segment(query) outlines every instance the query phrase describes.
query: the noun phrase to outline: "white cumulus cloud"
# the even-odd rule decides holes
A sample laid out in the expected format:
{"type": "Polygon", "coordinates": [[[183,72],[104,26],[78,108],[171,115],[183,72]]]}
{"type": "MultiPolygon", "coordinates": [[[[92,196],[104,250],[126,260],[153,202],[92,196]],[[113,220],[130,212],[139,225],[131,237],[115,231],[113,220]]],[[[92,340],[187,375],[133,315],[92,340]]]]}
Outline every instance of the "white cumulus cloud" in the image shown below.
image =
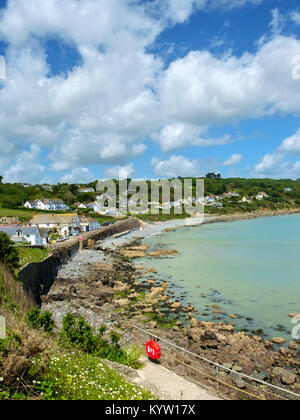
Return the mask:
{"type": "Polygon", "coordinates": [[[70,183],[68,184],[77,183],[88,183],[94,181],[96,179],[94,175],[86,168],[75,168],[69,173],[68,173],[62,177],[61,178],[61,182],[64,183],[70,183]]]}
{"type": "Polygon", "coordinates": [[[110,179],[125,179],[130,178],[134,175],[135,171],[134,166],[132,163],[124,166],[116,166],[109,168],[105,170],[104,176],[110,179]]]}
{"type": "MultiPolygon", "coordinates": [[[[67,171],[71,175],[74,168],[86,168],[90,165],[126,166],[129,161],[146,150],[145,142],[153,138],[166,153],[189,146],[210,146],[229,143],[233,140],[227,135],[215,139],[208,134],[211,127],[278,113],[300,116],[300,83],[291,77],[292,58],[300,52],[300,41],[293,36],[274,34],[262,43],[255,52],[237,56],[230,52],[221,57],[205,50],[191,51],[184,57],[174,61],[166,68],[162,57],[149,53],[149,48],[167,27],[186,21],[195,10],[227,9],[261,3],[257,0],[156,0],[152,2],[134,2],[127,0],[80,1],[76,0],[8,0],[8,6],[0,13],[0,39],[7,42],[7,76],[0,91],[0,152],[4,150],[8,158],[4,170],[9,171],[11,179],[21,180],[22,172],[9,166],[10,159],[33,146],[48,151],[47,164],[53,171],[67,171]],[[55,39],[75,49],[82,60],[63,74],[52,75],[44,42],[55,39]]],[[[42,166],[37,160],[37,168],[42,166]]],[[[41,180],[38,172],[36,180],[41,180]]]]}
{"type": "Polygon", "coordinates": [[[243,158],[244,157],[240,154],[233,154],[233,155],[223,162],[223,166],[238,166],[241,162],[243,158]]]}
{"type": "Polygon", "coordinates": [[[160,160],[155,158],[151,160],[151,164],[153,167],[154,173],[158,176],[162,178],[175,178],[179,176],[199,176],[200,166],[198,160],[191,160],[183,156],[177,155],[173,155],[167,160],[160,160]]]}
{"type": "Polygon", "coordinates": [[[300,127],[297,132],[293,135],[283,140],[282,144],[272,153],[266,154],[261,160],[254,168],[254,174],[263,177],[268,176],[278,178],[296,178],[300,177],[300,160],[295,162],[288,159],[291,157],[300,156],[300,127]]]}

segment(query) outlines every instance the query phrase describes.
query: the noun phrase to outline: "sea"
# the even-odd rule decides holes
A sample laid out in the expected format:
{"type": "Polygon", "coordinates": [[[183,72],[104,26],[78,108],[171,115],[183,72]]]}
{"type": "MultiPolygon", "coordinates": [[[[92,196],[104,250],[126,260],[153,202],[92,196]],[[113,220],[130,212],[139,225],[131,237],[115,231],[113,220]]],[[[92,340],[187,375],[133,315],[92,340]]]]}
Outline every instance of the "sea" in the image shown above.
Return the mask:
{"type": "Polygon", "coordinates": [[[234,322],[236,331],[243,330],[252,334],[260,334],[263,338],[283,337],[289,342],[292,338],[292,332],[295,327],[289,314],[300,313],[300,214],[272,217],[263,217],[255,219],[230,222],[222,222],[182,228],[146,238],[142,242],[150,245],[152,250],[161,249],[176,249],[180,254],[164,259],[142,258],[137,264],[150,268],[154,268],[159,272],[155,277],[161,281],[167,281],[174,300],[178,300],[184,305],[193,305],[199,312],[197,318],[203,321],[226,322],[234,322]],[[234,314],[235,320],[229,317],[234,314]]]}

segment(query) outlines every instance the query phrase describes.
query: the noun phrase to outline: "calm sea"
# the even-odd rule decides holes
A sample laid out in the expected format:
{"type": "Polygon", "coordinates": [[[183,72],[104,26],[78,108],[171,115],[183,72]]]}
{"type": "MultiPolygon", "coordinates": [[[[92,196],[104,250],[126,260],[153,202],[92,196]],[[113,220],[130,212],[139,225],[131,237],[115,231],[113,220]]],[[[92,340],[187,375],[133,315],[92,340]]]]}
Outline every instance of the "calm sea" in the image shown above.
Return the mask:
{"type": "Polygon", "coordinates": [[[159,248],[176,249],[182,255],[166,259],[157,260],[146,258],[138,262],[147,267],[155,267],[159,272],[159,280],[167,280],[176,297],[184,304],[190,303],[201,312],[198,318],[207,321],[230,321],[229,314],[236,315],[235,325],[237,330],[245,329],[250,332],[262,329],[265,337],[281,336],[290,341],[293,325],[288,313],[300,313],[300,214],[224,223],[217,223],[179,229],[162,235],[146,238],[143,242],[151,245],[153,249],[159,248]],[[218,305],[222,314],[213,314],[213,305],[218,305]]]}

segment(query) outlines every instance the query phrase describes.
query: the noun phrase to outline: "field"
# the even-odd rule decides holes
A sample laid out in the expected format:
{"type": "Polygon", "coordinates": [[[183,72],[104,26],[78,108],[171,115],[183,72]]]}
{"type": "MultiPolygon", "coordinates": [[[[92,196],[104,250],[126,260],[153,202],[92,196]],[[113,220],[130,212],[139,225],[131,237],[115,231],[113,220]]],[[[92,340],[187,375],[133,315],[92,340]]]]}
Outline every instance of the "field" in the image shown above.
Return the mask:
{"type": "Polygon", "coordinates": [[[17,217],[21,219],[28,219],[28,220],[33,216],[34,212],[34,210],[18,209],[13,209],[1,208],[0,206],[0,217],[17,217]]]}

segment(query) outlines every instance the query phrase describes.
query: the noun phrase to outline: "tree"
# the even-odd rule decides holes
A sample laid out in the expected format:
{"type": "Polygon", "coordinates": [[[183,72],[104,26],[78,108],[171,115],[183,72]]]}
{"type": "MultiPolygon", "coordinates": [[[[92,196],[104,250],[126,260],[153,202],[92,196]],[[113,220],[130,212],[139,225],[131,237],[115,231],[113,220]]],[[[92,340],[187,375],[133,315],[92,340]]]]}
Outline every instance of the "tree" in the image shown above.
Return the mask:
{"type": "Polygon", "coordinates": [[[2,184],[3,176],[0,176],[0,184],[2,184]]]}
{"type": "Polygon", "coordinates": [[[206,176],[206,178],[216,179],[220,179],[221,178],[221,174],[220,173],[214,174],[216,173],[208,173],[206,176]]]}
{"type": "Polygon", "coordinates": [[[13,270],[19,267],[19,256],[18,252],[16,248],[14,248],[13,244],[7,234],[3,232],[0,232],[0,263],[2,263],[8,268],[12,270],[13,270]]]}

